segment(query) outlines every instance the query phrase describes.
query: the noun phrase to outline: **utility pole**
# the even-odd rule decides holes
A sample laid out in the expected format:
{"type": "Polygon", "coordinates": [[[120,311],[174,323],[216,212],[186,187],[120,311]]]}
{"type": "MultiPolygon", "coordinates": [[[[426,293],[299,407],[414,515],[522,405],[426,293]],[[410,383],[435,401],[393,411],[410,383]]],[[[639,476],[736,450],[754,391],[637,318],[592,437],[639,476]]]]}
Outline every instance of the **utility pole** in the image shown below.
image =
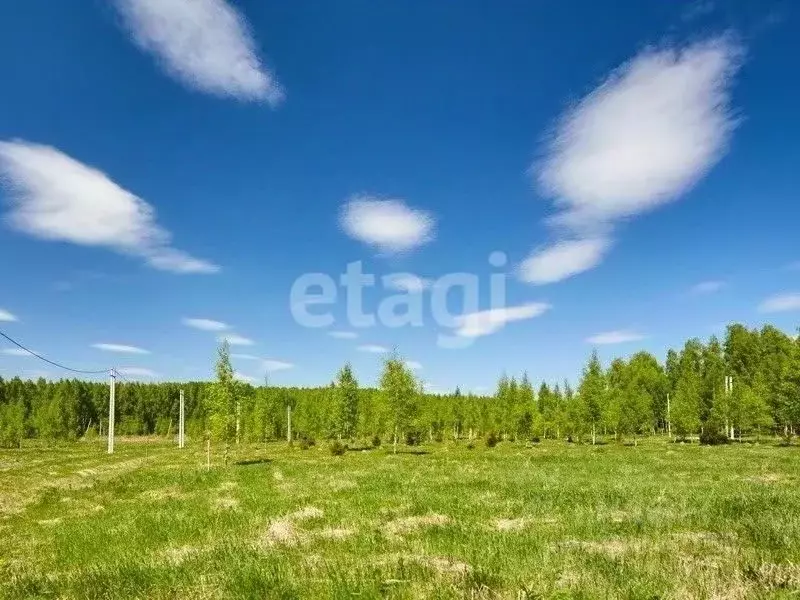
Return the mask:
{"type": "Polygon", "coordinates": [[[671,440],[672,436],[671,432],[670,403],[670,395],[668,392],[667,397],[667,424],[668,436],[671,440]]]}
{"type": "MultiPolygon", "coordinates": [[[[725,392],[727,403],[728,408],[730,409],[730,397],[732,393],[733,389],[733,380],[732,376],[725,376],[725,392]]],[[[727,433],[729,439],[733,440],[735,437],[735,427],[732,421],[731,421],[729,429],[726,433],[727,433]]]]}
{"type": "Polygon", "coordinates": [[[179,423],[178,442],[178,446],[180,449],[184,448],[185,441],[184,437],[185,427],[184,397],[184,391],[185,390],[181,389],[179,395],[179,423]]]}
{"type": "Polygon", "coordinates": [[[108,429],[108,435],[107,440],[108,444],[107,449],[107,454],[113,454],[114,452],[115,413],[115,386],[116,374],[113,368],[110,371],[110,383],[109,406],[108,429]]]}

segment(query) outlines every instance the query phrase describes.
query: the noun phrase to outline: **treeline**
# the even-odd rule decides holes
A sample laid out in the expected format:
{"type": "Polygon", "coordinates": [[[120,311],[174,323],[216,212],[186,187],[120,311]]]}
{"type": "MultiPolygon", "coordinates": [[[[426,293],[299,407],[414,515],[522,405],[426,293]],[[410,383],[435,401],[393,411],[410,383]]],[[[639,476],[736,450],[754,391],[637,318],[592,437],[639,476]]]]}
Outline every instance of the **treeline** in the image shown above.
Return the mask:
{"type": "MultiPolygon", "coordinates": [[[[778,434],[791,437],[800,423],[800,341],[769,325],[759,330],[731,324],[723,340],[688,340],[682,349],[669,351],[663,363],[647,352],[639,352],[627,359],[616,359],[604,367],[593,352],[575,388],[567,382],[534,384],[527,376],[501,376],[494,396],[463,395],[457,388],[451,395],[430,395],[398,355],[387,358],[378,388],[362,388],[347,364],[329,386],[320,388],[255,387],[234,379],[227,347],[220,348],[216,381],[185,383],[118,383],[116,393],[116,435],[172,435],[176,433],[179,391],[184,390],[188,440],[209,439],[227,444],[292,438],[296,440],[355,439],[416,443],[422,440],[469,439],[491,435],[495,439],[532,440],[546,438],[594,441],[599,437],[621,439],[660,433],[683,439],[696,436],[710,444],[745,435],[778,434]]],[[[23,439],[68,440],[107,434],[108,411],[108,384],[76,380],[30,381],[0,379],[0,444],[10,448],[21,444],[23,439]]]]}

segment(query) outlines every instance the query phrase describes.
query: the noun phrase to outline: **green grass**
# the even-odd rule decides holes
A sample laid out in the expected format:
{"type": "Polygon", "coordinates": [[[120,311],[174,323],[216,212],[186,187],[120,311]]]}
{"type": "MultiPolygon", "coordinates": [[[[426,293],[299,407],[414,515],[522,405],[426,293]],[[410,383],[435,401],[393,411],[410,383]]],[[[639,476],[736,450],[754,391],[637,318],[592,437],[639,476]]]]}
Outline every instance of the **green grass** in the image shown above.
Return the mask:
{"type": "Polygon", "coordinates": [[[234,458],[248,463],[206,470],[204,449],[198,444],[181,451],[164,443],[119,442],[116,454],[108,458],[100,442],[0,452],[0,597],[125,598],[604,598],[784,598],[800,596],[800,456],[797,449],[768,444],[703,447],[648,440],[637,447],[572,445],[554,441],[530,447],[503,442],[493,449],[451,444],[424,446],[428,454],[392,454],[385,448],[332,457],[325,446],[303,450],[282,444],[238,449],[234,458]]]}

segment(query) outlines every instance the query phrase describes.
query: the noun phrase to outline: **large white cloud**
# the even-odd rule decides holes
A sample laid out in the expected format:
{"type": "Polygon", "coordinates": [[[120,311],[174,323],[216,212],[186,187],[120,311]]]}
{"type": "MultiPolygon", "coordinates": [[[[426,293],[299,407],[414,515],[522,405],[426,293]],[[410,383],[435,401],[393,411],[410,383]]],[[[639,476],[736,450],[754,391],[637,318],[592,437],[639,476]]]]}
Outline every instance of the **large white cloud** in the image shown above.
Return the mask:
{"type": "Polygon", "coordinates": [[[391,199],[380,199],[364,195],[351,197],[341,209],[340,222],[343,230],[351,237],[387,253],[397,253],[412,250],[432,240],[434,235],[435,219],[430,212],[408,207],[403,200],[391,199]]]}
{"type": "Polygon", "coordinates": [[[6,219],[13,228],[41,239],[68,242],[81,245],[105,247],[129,255],[141,257],[153,268],[178,273],[215,273],[220,268],[209,262],[195,258],[170,246],[171,234],[157,223],[154,209],[142,199],[120,187],[101,171],[83,164],[52,147],[20,141],[0,142],[0,177],[10,193],[11,207],[6,219]]]}
{"type": "MultiPolygon", "coordinates": [[[[730,106],[731,84],[741,62],[742,48],[728,35],[679,48],[647,49],[612,73],[600,86],[568,110],[560,119],[545,147],[543,158],[533,165],[532,171],[542,192],[553,199],[557,212],[549,221],[562,239],[579,240],[610,236],[616,223],[680,198],[719,161],[726,151],[737,120],[730,106]]],[[[565,278],[596,266],[600,260],[587,260],[581,269],[552,269],[563,273],[560,278],[533,282],[544,283],[565,278]]],[[[540,262],[561,260],[564,254],[546,249],[531,256],[540,262]]]]}
{"type": "Polygon", "coordinates": [[[166,72],[188,86],[212,94],[246,100],[265,101],[275,106],[284,98],[283,90],[258,56],[256,45],[244,16],[225,0],[115,0],[115,4],[134,40],[139,47],[155,56],[166,72]]]}

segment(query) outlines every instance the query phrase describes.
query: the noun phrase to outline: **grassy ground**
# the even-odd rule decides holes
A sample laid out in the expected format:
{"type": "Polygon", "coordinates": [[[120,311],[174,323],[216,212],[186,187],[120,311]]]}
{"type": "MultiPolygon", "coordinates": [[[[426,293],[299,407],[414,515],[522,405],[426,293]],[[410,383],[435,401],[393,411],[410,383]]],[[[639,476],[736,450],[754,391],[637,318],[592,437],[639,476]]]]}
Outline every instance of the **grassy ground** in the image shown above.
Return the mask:
{"type": "Polygon", "coordinates": [[[784,598],[800,596],[800,449],[764,444],[707,448],[650,440],[636,447],[568,445],[557,441],[530,447],[505,442],[493,449],[444,444],[421,448],[428,454],[392,454],[385,448],[332,457],[324,447],[303,450],[279,444],[238,449],[240,464],[206,470],[204,451],[198,444],[181,451],[163,443],[119,443],[114,457],[106,456],[100,442],[0,452],[0,597],[129,598],[602,598],[784,598]]]}

